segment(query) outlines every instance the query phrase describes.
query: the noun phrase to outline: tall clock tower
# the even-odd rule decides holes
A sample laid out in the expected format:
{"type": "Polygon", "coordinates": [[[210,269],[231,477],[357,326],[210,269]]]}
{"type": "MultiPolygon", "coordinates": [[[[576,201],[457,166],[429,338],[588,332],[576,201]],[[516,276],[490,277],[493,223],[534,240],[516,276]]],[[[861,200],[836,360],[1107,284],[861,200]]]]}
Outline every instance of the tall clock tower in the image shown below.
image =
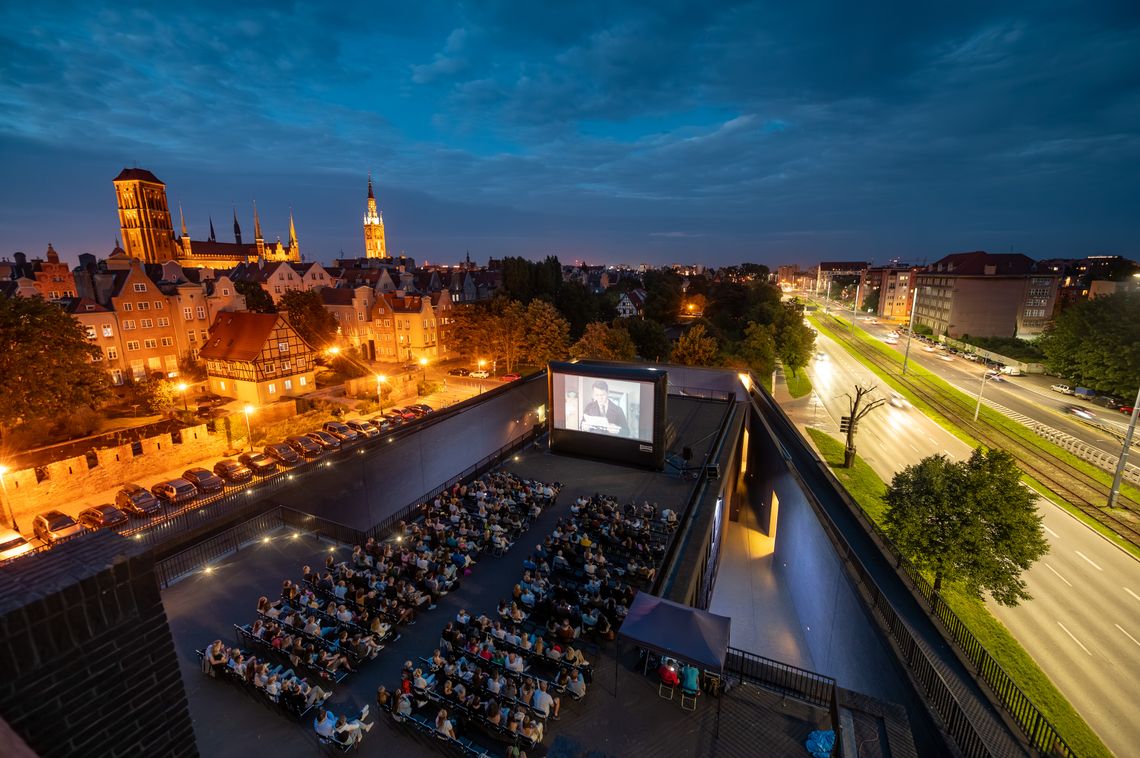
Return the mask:
{"type": "Polygon", "coordinates": [[[378,211],[371,178],[369,174],[368,184],[367,209],[363,221],[366,257],[382,259],[389,257],[386,249],[385,232],[382,216],[378,211]]]}
{"type": "Polygon", "coordinates": [[[128,256],[149,263],[161,263],[176,257],[176,244],[164,183],[148,170],[136,168],[124,168],[114,180],[123,247],[128,256]]]}

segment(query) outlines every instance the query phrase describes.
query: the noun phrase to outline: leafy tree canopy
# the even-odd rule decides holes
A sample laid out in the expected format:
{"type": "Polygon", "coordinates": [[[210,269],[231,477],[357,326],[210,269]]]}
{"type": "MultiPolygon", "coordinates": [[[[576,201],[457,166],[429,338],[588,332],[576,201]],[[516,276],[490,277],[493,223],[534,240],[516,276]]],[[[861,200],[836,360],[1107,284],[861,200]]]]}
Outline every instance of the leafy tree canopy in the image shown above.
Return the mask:
{"type": "Polygon", "coordinates": [[[759,324],[751,321],[746,328],[744,338],[740,345],[740,355],[746,362],[748,367],[759,377],[769,376],[775,368],[776,354],[776,348],[773,325],[767,324],[759,324]]]}
{"type": "Polygon", "coordinates": [[[635,345],[637,354],[646,360],[659,361],[668,361],[671,347],[663,325],[653,320],[639,317],[623,319],[622,323],[635,345]]]}
{"type": "Polygon", "coordinates": [[[601,319],[599,301],[584,284],[576,281],[571,281],[563,284],[554,300],[556,306],[570,324],[570,338],[575,341],[581,337],[588,324],[601,319]]]}
{"type": "Polygon", "coordinates": [[[976,598],[986,592],[1000,604],[1012,606],[1031,598],[1020,575],[1049,550],[1031,492],[1020,484],[1020,473],[1013,458],[1006,451],[977,448],[968,461],[954,462],[942,454],[930,456],[896,474],[884,498],[886,503],[885,530],[900,551],[922,569],[934,574],[934,589],[939,591],[944,580],[954,583],[976,598]]]}
{"type": "Polygon", "coordinates": [[[785,367],[791,369],[794,375],[807,364],[815,350],[815,331],[804,323],[803,306],[795,302],[785,301],[780,306],[775,325],[775,338],[778,355],[785,367]]]}
{"type": "Polygon", "coordinates": [[[1048,368],[1075,384],[1129,399],[1135,397],[1140,379],[1140,292],[1114,294],[1080,302],[1061,312],[1050,331],[1039,340],[1048,368]]]}
{"type": "Polygon", "coordinates": [[[679,315],[682,296],[682,277],[671,271],[652,270],[646,272],[644,276],[644,287],[646,291],[646,298],[644,312],[645,317],[666,324],[673,324],[679,315]]]}
{"type": "Polygon", "coordinates": [[[571,356],[578,359],[628,361],[634,359],[636,352],[635,346],[628,332],[623,328],[609,326],[601,322],[595,322],[587,325],[582,337],[570,349],[571,356]]]}
{"type": "Polygon", "coordinates": [[[716,363],[719,350],[716,338],[708,334],[703,324],[696,324],[682,335],[674,347],[672,352],[671,361],[678,364],[696,366],[709,366],[716,363]]]}
{"type": "Polygon", "coordinates": [[[107,396],[110,390],[107,375],[93,359],[102,357],[101,351],[90,342],[80,324],[58,306],[38,298],[0,297],[0,427],[8,428],[22,421],[52,420],[85,406],[92,406],[107,396]]]}
{"type": "Polygon", "coordinates": [[[271,297],[259,283],[243,280],[238,280],[234,282],[235,291],[245,297],[246,310],[261,313],[274,313],[277,309],[271,297]]]}
{"type": "Polygon", "coordinates": [[[535,298],[554,299],[562,285],[562,268],[557,256],[547,256],[543,261],[537,262],[519,257],[507,257],[502,260],[503,282],[503,291],[506,296],[526,304],[535,298]]]}
{"type": "Polygon", "coordinates": [[[535,299],[527,306],[525,317],[525,341],[524,352],[529,362],[535,365],[543,366],[551,361],[564,358],[568,352],[570,327],[568,322],[551,303],[535,299]]]}
{"type": "Polygon", "coordinates": [[[499,296],[489,303],[474,304],[453,309],[451,329],[452,342],[463,356],[501,363],[498,369],[508,372],[512,371],[527,349],[527,330],[526,309],[519,301],[499,296]]]}
{"type": "Polygon", "coordinates": [[[337,322],[333,315],[324,307],[318,291],[314,290],[290,290],[280,297],[279,306],[288,321],[308,343],[318,349],[322,349],[332,342],[337,332],[337,322]]]}

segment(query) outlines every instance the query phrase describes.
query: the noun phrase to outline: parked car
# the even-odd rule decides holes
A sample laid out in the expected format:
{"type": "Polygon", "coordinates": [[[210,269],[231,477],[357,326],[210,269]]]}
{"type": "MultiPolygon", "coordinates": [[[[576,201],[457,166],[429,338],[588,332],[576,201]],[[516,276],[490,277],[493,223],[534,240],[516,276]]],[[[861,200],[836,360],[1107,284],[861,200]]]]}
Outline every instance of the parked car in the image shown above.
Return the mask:
{"type": "Polygon", "coordinates": [[[65,540],[82,532],[84,528],[70,516],[58,510],[50,510],[35,517],[33,521],[33,534],[47,544],[54,544],[59,541],[65,540]]]}
{"type": "Polygon", "coordinates": [[[1135,406],[1131,405],[1124,405],[1118,408],[1121,413],[1131,416],[1133,414],[1135,406]]]}
{"type": "Polygon", "coordinates": [[[32,551],[33,547],[31,543],[19,533],[10,529],[0,529],[0,560],[9,560],[15,558],[32,551]]]}
{"type": "Polygon", "coordinates": [[[483,379],[490,377],[490,372],[481,369],[474,371],[470,372],[469,376],[472,378],[483,379]]]}
{"type": "Polygon", "coordinates": [[[103,504],[85,509],[79,515],[79,523],[86,528],[93,530],[115,527],[126,523],[128,519],[127,515],[111,504],[103,504]]]}
{"type": "Polygon", "coordinates": [[[406,421],[402,413],[394,409],[386,412],[383,417],[389,422],[390,426],[395,427],[399,426],[405,423],[406,421]]]}
{"type": "Polygon", "coordinates": [[[309,432],[306,436],[321,446],[324,450],[334,450],[340,448],[341,444],[339,439],[333,435],[325,431],[317,430],[318,431],[309,432]]]}
{"type": "Polygon", "coordinates": [[[1069,395],[1073,395],[1074,392],[1070,386],[1065,384],[1051,384],[1051,390],[1062,394],[1069,395]]]}
{"type": "Polygon", "coordinates": [[[423,412],[425,414],[432,413],[435,409],[428,405],[423,403],[417,403],[407,407],[412,409],[416,409],[423,412]]]}
{"type": "Polygon", "coordinates": [[[291,466],[295,465],[301,461],[300,455],[291,446],[284,442],[267,444],[263,449],[264,454],[282,466],[291,466]]]}
{"type": "Polygon", "coordinates": [[[373,426],[369,421],[361,419],[355,419],[344,422],[346,426],[357,434],[359,438],[373,438],[379,436],[379,429],[373,426]]]}
{"type": "Polygon", "coordinates": [[[161,502],[149,491],[136,483],[125,483],[115,496],[115,506],[130,516],[143,517],[150,516],[161,512],[161,502]]]}
{"type": "Polygon", "coordinates": [[[342,444],[354,441],[358,439],[358,434],[342,422],[334,421],[329,421],[322,426],[322,430],[338,438],[342,444]]]}
{"type": "Polygon", "coordinates": [[[180,477],[153,485],[151,491],[153,495],[166,505],[178,505],[194,499],[198,496],[198,489],[190,482],[180,477]]]}
{"type": "Polygon", "coordinates": [[[247,467],[255,474],[259,476],[263,476],[272,473],[277,470],[277,465],[275,461],[263,453],[245,453],[239,456],[239,461],[247,467]]]}
{"type": "Polygon", "coordinates": [[[318,457],[322,454],[323,450],[322,446],[309,437],[302,435],[295,435],[286,439],[286,443],[297,453],[304,458],[314,458],[318,457]]]}
{"type": "Polygon", "coordinates": [[[225,483],[221,478],[206,468],[200,467],[194,467],[184,471],[180,477],[190,482],[196,488],[200,494],[208,494],[220,492],[224,489],[225,483]]]}
{"type": "Polygon", "coordinates": [[[1004,374],[1010,376],[1021,376],[1022,372],[1020,368],[1015,366],[1002,366],[1000,370],[1004,374]]]}
{"type": "Polygon", "coordinates": [[[383,415],[376,415],[369,419],[370,423],[381,433],[387,432],[387,431],[395,426],[392,420],[383,415]]]}
{"type": "Polygon", "coordinates": [[[418,417],[415,412],[407,408],[393,408],[391,412],[397,414],[405,421],[410,421],[415,419],[418,417]]]}
{"type": "Polygon", "coordinates": [[[451,369],[447,373],[451,376],[457,376],[464,377],[469,376],[472,372],[468,369],[460,367],[451,369]]]}
{"type": "Polygon", "coordinates": [[[512,372],[512,373],[505,374],[500,377],[501,381],[507,382],[514,381],[521,379],[521,375],[517,373],[512,372]]]}
{"type": "Polygon", "coordinates": [[[230,459],[226,459],[215,464],[214,469],[214,473],[223,479],[226,483],[237,484],[249,481],[253,476],[253,472],[250,468],[239,461],[230,459]]]}

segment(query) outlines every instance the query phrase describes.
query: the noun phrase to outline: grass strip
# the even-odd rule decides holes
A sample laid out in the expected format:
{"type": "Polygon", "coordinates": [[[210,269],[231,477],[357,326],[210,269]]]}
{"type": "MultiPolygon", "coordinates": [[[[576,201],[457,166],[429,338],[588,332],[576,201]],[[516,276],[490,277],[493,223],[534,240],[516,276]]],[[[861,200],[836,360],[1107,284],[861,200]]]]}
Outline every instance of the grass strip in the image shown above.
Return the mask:
{"type": "MultiPolygon", "coordinates": [[[[1112,754],[1047,676],[998,619],[992,615],[984,603],[949,586],[941,593],[944,600],[1022,691],[1034,704],[1078,755],[1110,758],[1112,754]]],[[[882,528],[886,508],[883,498],[887,487],[870,466],[857,456],[852,469],[843,469],[844,445],[823,431],[809,427],[807,431],[827,464],[852,497],[872,520],[882,528]]]]}
{"type": "Polygon", "coordinates": [[[801,368],[797,373],[790,373],[785,366],[784,375],[786,384],[789,394],[794,398],[799,398],[809,394],[812,389],[812,384],[805,370],[801,368]]]}

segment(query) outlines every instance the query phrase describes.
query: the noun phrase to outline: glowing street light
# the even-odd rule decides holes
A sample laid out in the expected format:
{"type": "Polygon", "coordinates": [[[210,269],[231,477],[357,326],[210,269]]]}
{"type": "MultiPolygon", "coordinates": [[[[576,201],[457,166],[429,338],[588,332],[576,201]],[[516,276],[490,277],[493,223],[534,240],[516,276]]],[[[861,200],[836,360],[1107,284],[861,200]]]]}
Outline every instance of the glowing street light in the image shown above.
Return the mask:
{"type": "Polygon", "coordinates": [[[177,385],[177,390],[181,393],[184,407],[184,411],[188,411],[186,396],[186,392],[190,386],[185,383],[186,382],[182,382],[177,385]]]}
{"type": "Polygon", "coordinates": [[[0,501],[8,506],[8,512],[13,530],[20,532],[14,513],[14,510],[8,501],[4,479],[9,470],[6,465],[0,465],[0,501]]]}
{"type": "Polygon", "coordinates": [[[250,419],[251,414],[255,411],[255,407],[250,404],[246,404],[243,409],[247,430],[247,439],[249,443],[250,452],[253,452],[253,446],[250,419]]]}
{"type": "Polygon", "coordinates": [[[377,374],[375,378],[377,382],[377,392],[378,402],[380,406],[380,413],[383,413],[382,385],[387,381],[387,377],[382,374],[377,374]]]}

